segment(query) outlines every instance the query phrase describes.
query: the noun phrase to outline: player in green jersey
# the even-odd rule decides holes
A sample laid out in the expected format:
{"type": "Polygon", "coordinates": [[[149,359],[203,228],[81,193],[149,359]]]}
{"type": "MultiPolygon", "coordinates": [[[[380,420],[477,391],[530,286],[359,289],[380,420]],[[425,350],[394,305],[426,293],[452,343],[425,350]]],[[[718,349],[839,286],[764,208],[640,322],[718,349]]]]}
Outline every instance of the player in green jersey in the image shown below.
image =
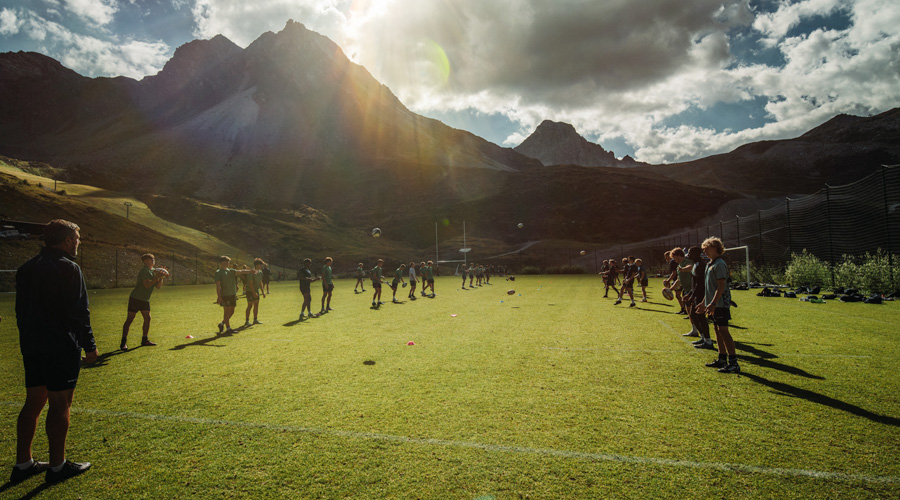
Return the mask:
{"type": "Polygon", "coordinates": [[[322,301],[320,315],[333,310],[330,305],[332,294],[334,288],[332,268],[331,265],[334,260],[330,257],[326,257],[321,271],[321,275],[323,290],[322,301]]]}
{"type": "Polygon", "coordinates": [[[254,261],[255,274],[249,274],[247,278],[248,283],[246,293],[248,303],[245,315],[245,322],[244,327],[252,326],[249,320],[252,309],[254,320],[252,324],[263,324],[258,319],[258,312],[260,296],[265,297],[266,294],[262,282],[262,270],[266,267],[266,263],[260,258],[256,258],[254,261]]]}
{"type": "Polygon", "coordinates": [[[155,258],[153,254],[148,253],[141,256],[143,266],[138,273],[136,284],[130,295],[129,299],[126,319],[123,325],[120,349],[124,351],[128,350],[127,339],[130,327],[137,313],[140,312],[143,318],[141,346],[155,346],[156,344],[149,340],[148,336],[151,320],[150,305],[149,301],[154,289],[160,289],[169,274],[164,268],[154,270],[155,258]]]}

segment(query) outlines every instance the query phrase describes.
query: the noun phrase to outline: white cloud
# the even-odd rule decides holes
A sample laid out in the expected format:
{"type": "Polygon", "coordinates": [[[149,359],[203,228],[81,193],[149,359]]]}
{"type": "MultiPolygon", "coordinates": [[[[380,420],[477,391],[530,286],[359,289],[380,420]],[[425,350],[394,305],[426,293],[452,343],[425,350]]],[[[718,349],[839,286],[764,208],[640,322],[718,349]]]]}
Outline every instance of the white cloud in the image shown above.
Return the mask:
{"type": "Polygon", "coordinates": [[[4,7],[0,12],[0,35],[13,35],[19,32],[19,21],[15,11],[4,7]]]}
{"type": "Polygon", "coordinates": [[[86,21],[93,23],[98,26],[103,26],[112,22],[115,14],[118,10],[115,0],[64,0],[64,5],[65,9],[80,17],[86,21]]]}
{"type": "Polygon", "coordinates": [[[42,52],[57,59],[65,66],[85,76],[127,76],[138,79],[149,74],[156,74],[172,54],[170,47],[162,41],[141,41],[128,38],[121,39],[117,37],[103,39],[74,32],[60,23],[46,19],[32,11],[24,11],[23,29],[33,39],[41,41],[44,47],[42,52]]]}
{"type": "Polygon", "coordinates": [[[312,30],[327,36],[339,43],[341,30],[346,21],[341,4],[346,3],[338,0],[274,0],[251,2],[238,2],[231,0],[196,0],[192,9],[195,25],[194,35],[199,38],[208,39],[220,34],[244,48],[266,31],[280,31],[290,18],[302,23],[312,30]]]}

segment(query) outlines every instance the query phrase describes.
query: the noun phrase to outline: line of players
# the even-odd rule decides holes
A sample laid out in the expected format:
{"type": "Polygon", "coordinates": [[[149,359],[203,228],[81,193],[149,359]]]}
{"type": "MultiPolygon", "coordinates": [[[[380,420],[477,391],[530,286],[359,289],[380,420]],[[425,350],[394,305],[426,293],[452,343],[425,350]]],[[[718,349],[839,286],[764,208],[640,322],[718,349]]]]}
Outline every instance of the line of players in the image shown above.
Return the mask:
{"type": "Polygon", "coordinates": [[[407,287],[407,282],[404,278],[404,273],[408,273],[409,285],[408,299],[417,300],[415,293],[418,284],[421,280],[422,285],[421,296],[434,298],[436,296],[434,288],[434,261],[421,262],[417,267],[415,262],[410,262],[409,266],[402,264],[394,271],[393,279],[388,283],[385,279],[383,268],[384,263],[383,259],[378,259],[375,266],[366,273],[363,263],[359,263],[356,272],[357,281],[354,287],[354,293],[365,293],[364,282],[367,273],[371,281],[371,285],[373,289],[372,308],[376,309],[385,303],[381,300],[382,292],[382,284],[386,283],[392,290],[392,302],[397,303],[401,302],[395,297],[399,286],[407,287]],[[426,293],[430,288],[431,294],[426,293]],[[361,292],[356,291],[361,287],[361,292]]]}
{"type": "MultiPolygon", "coordinates": [[[[682,335],[688,337],[700,337],[693,344],[696,349],[718,349],[718,358],[705,366],[716,368],[723,373],[740,373],[734,342],[729,329],[730,309],[733,305],[727,283],[727,264],[722,257],[726,250],[720,238],[711,237],[704,241],[700,247],[695,246],[688,249],[675,248],[663,254],[669,266],[669,273],[664,280],[664,287],[672,291],[680,306],[680,314],[691,320],[692,330],[682,335]],[[710,337],[709,321],[713,323],[717,340],[715,347],[710,337]],[[705,253],[706,261],[702,258],[705,253]]],[[[646,288],[648,284],[647,271],[641,259],[630,256],[621,260],[623,268],[619,269],[615,260],[606,260],[600,273],[604,280],[606,298],[611,287],[617,295],[616,305],[621,303],[626,292],[631,300],[630,307],[636,307],[633,288],[636,281],[641,286],[642,302],[647,302],[646,288]],[[623,276],[620,289],[616,288],[620,271],[623,276]]]]}

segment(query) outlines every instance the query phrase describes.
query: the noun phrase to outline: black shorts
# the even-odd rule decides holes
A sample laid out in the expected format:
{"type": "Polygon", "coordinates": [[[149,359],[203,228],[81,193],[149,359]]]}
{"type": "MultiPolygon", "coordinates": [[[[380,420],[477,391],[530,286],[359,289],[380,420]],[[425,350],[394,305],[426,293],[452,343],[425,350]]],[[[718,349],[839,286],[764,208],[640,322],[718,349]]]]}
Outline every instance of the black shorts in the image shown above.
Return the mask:
{"type": "Polygon", "coordinates": [[[397,280],[395,279],[391,282],[390,287],[394,290],[396,290],[397,287],[400,282],[397,280]]]}
{"type": "Polygon", "coordinates": [[[264,277],[261,279],[261,283],[265,285],[270,283],[270,278],[264,277]]]}
{"type": "Polygon", "coordinates": [[[310,287],[307,283],[306,286],[301,286],[300,289],[301,294],[305,296],[310,294],[310,287]]]}
{"type": "Polygon", "coordinates": [[[731,318],[730,309],[726,308],[716,307],[712,317],[714,326],[728,326],[728,323],[731,318]]]}
{"type": "Polygon", "coordinates": [[[235,307],[237,302],[236,301],[236,296],[234,295],[231,295],[227,296],[222,296],[222,300],[221,305],[224,307],[235,307]]]}
{"type": "Polygon", "coordinates": [[[252,303],[257,302],[261,299],[259,295],[254,296],[250,293],[247,293],[246,296],[248,303],[252,303]]]}
{"type": "Polygon", "coordinates": [[[144,301],[130,297],[129,298],[127,309],[129,312],[150,311],[150,305],[149,301],[144,301]]]}
{"type": "Polygon", "coordinates": [[[647,278],[643,278],[645,279],[641,280],[640,285],[642,287],[647,287],[648,285],[648,280],[647,278]]]}
{"type": "Polygon", "coordinates": [[[434,279],[427,279],[427,283],[429,284],[433,284],[434,283],[434,279]]]}
{"type": "Polygon", "coordinates": [[[378,289],[382,288],[381,283],[382,282],[376,281],[372,281],[372,286],[373,288],[378,289]]]}
{"type": "Polygon", "coordinates": [[[610,277],[606,279],[606,284],[609,286],[615,286],[616,282],[616,281],[615,277],[610,277]]]}
{"type": "Polygon", "coordinates": [[[81,365],[81,351],[70,351],[61,353],[44,353],[32,355],[23,355],[23,362],[25,370],[25,384],[26,388],[46,386],[48,391],[60,391],[72,389],[76,387],[81,365]]]}
{"type": "Polygon", "coordinates": [[[330,292],[334,290],[334,286],[332,282],[332,284],[328,284],[324,282],[323,283],[322,285],[324,293],[325,292],[330,292]]]}

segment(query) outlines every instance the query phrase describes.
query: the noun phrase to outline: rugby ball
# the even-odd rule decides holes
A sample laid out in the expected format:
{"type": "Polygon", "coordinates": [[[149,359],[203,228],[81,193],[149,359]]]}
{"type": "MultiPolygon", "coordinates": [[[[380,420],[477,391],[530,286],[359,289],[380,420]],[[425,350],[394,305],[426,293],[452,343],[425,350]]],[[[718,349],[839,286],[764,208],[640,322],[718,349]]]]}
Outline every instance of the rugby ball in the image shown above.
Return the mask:
{"type": "Polygon", "coordinates": [[[376,227],[377,228],[373,228],[371,232],[372,237],[373,237],[377,238],[381,236],[381,229],[376,227]]]}
{"type": "Polygon", "coordinates": [[[509,290],[508,290],[507,294],[509,295],[513,295],[515,294],[515,290],[511,289],[509,290]]]}
{"type": "Polygon", "coordinates": [[[584,256],[585,254],[586,256],[586,251],[582,250],[581,252],[580,250],[580,255],[584,256]]]}
{"type": "Polygon", "coordinates": [[[670,288],[663,288],[662,291],[662,295],[668,300],[673,300],[674,298],[674,294],[670,288]]]}
{"type": "Polygon", "coordinates": [[[524,227],[524,224],[520,222],[520,223],[517,224],[517,227],[520,229],[524,227]]]}

